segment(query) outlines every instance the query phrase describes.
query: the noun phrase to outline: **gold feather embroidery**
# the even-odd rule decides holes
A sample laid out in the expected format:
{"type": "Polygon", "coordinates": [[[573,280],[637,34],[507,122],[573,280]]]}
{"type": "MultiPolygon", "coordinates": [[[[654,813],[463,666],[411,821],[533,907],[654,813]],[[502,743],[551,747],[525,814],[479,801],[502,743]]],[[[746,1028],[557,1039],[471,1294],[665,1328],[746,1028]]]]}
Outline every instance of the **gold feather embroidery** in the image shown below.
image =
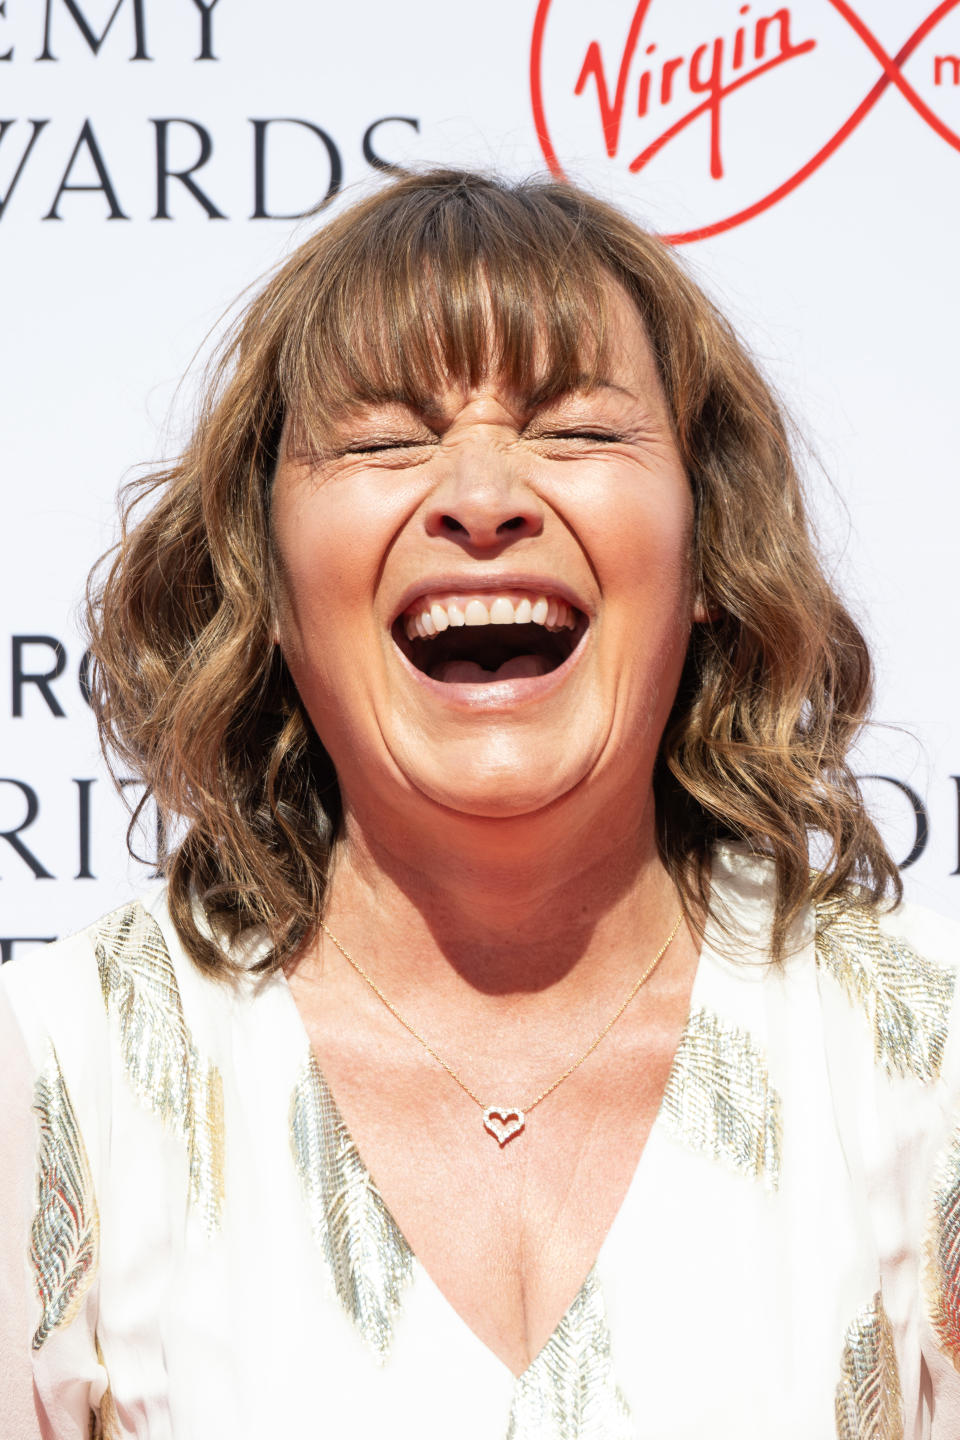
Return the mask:
{"type": "Polygon", "coordinates": [[[41,1318],[31,1345],[38,1351],[55,1328],[69,1324],[77,1313],[97,1268],[99,1253],[99,1219],[87,1153],[55,1049],[51,1043],[47,1064],[36,1080],[34,1108],[39,1120],[39,1146],[35,1213],[31,1228],[30,1253],[35,1283],[41,1306],[41,1318]]]}
{"type": "Polygon", "coordinates": [[[780,1097],[769,1078],[762,1050],[746,1031],[724,1024],[717,1015],[703,1008],[691,1014],[680,1042],[663,1097],[660,1117],[665,1129],[684,1144],[723,1163],[743,1175],[761,1179],[768,1189],[777,1190],[780,1178],[782,1117],[780,1097]]]}
{"type": "Polygon", "coordinates": [[[892,1329],[878,1291],[872,1301],[861,1309],[846,1330],[841,1366],[841,1377],[835,1396],[836,1429],[838,1440],[903,1440],[904,1431],[900,1382],[892,1329]]]}
{"type": "Polygon", "coordinates": [[[628,1405],[614,1379],[609,1328],[601,1288],[595,1272],[591,1272],[553,1334],[525,1372],[517,1379],[506,1440],[631,1440],[634,1434],[628,1405]]]}
{"type": "Polygon", "coordinates": [[[954,1132],[934,1165],[931,1212],[924,1246],[923,1285],[929,1320],[940,1347],[948,1356],[956,1369],[960,1371],[960,1127],[954,1132]]]}
{"type": "Polygon", "coordinates": [[[394,1321],[405,1288],[412,1278],[413,1254],[384,1203],[344,1123],[312,1052],[295,1086],[290,1109],[291,1146],[314,1236],[326,1260],[338,1299],[380,1364],[386,1360],[392,1342],[394,1321]]]}
{"type": "Polygon", "coordinates": [[[120,1048],[129,1084],[142,1103],[170,1130],[184,1139],[188,1153],[190,1198],[199,1211],[209,1234],[219,1228],[223,1199],[223,1087],[219,1070],[201,1059],[186,1023],[175,973],[159,924],[139,903],[133,903],[105,918],[96,930],[94,940],[102,991],[108,1014],[118,1030],[120,1048]]]}
{"type": "Polygon", "coordinates": [[[890,1076],[912,1074],[922,1081],[936,1080],[940,1073],[955,979],[951,971],[922,957],[903,941],[884,934],[873,910],[834,899],[817,907],[816,956],[818,965],[832,975],[851,1001],[860,1006],[872,1024],[875,1059],[890,1076]]]}

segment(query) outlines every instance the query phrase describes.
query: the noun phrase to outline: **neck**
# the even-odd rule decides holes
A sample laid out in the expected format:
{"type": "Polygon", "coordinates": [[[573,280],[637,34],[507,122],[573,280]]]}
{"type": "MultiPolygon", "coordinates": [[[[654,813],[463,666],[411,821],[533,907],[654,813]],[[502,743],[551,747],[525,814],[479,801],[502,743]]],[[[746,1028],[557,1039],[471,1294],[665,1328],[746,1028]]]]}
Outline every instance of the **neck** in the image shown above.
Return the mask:
{"type": "Polygon", "coordinates": [[[660,946],[680,908],[676,892],[659,859],[655,845],[652,797],[642,811],[608,805],[601,825],[580,823],[564,805],[538,815],[496,820],[445,813],[436,826],[389,824],[380,813],[375,826],[348,806],[333,869],[326,920],[330,928],[353,952],[401,980],[403,971],[434,984],[463,982],[490,995],[542,990],[565,978],[594,971],[598,954],[635,967],[637,955],[660,946]]]}

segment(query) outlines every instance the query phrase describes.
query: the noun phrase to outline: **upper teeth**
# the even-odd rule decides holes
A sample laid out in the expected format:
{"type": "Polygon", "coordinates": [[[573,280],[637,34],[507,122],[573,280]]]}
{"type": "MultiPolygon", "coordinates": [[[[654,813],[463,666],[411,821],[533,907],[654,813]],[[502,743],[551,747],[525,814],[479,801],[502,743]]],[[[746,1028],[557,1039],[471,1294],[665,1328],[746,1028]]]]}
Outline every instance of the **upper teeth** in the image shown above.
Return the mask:
{"type": "Polygon", "coordinates": [[[404,615],[404,625],[407,638],[429,638],[451,627],[534,623],[553,631],[575,627],[573,608],[563,600],[555,597],[523,597],[516,600],[507,595],[492,595],[485,597],[435,599],[419,602],[417,609],[404,615]]]}

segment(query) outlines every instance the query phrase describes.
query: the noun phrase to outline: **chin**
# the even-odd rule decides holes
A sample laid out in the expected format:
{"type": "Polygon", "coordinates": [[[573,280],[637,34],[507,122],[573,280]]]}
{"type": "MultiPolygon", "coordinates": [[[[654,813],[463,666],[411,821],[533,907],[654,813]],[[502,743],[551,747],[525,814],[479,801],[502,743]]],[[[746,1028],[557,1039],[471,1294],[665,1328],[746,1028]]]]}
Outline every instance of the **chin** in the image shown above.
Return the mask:
{"type": "Polygon", "coordinates": [[[470,783],[465,783],[465,768],[445,775],[440,768],[428,774],[408,775],[409,784],[427,798],[451,812],[482,819],[507,819],[533,815],[551,807],[579,786],[589,771],[589,765],[559,766],[554,762],[545,766],[542,761],[532,766],[475,767],[470,777],[470,783]]]}

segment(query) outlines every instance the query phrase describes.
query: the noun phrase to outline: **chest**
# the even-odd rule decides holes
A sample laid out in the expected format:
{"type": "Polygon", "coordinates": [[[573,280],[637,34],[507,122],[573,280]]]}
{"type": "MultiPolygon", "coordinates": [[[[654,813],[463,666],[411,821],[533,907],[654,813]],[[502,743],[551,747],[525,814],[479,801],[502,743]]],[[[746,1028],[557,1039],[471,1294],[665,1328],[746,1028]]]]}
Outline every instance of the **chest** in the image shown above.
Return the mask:
{"type": "MultiPolygon", "coordinates": [[[[834,1405],[848,1351],[857,1360],[879,1323],[870,1308],[882,1284],[870,1230],[834,1127],[834,1099],[817,1065],[823,1036],[795,1020],[717,1005],[701,983],[668,1084],[670,1105],[657,1104],[672,1045],[662,1045],[659,1077],[650,1063],[652,1031],[635,1053],[626,1036],[531,1111],[523,1075],[510,1078],[499,1098],[528,1100],[527,1130],[502,1149],[483,1130],[478,1107],[427,1062],[388,1066],[379,1040],[372,1055],[335,1027],[312,1035],[315,1058],[294,1008],[269,997],[233,1022],[216,1058],[223,1074],[226,1135],[223,1226],[213,1237],[184,1218],[184,1174],[177,1137],[163,1150],[138,1106],[117,1106],[112,1129],[117,1163],[100,1191],[104,1240],[99,1332],[116,1396],[135,1420],[125,1432],[155,1440],[189,1434],[318,1433],[318,1405],[331,1434],[455,1433],[467,1440],[643,1436],[835,1440],[834,1405]]],[[[916,1385],[900,1365],[904,1393],[916,1385]]]]}
{"type": "Polygon", "coordinates": [[[413,1046],[378,1052],[375,1065],[367,1050],[308,1022],[312,1046],[341,1116],[388,1210],[417,1260],[461,1320],[515,1375],[523,1372],[554,1332],[594,1264],[632,1182],[656,1117],[679,1036],[680,1020],[645,1039],[626,1033],[602,1055],[595,1055],[538,1104],[535,1074],[521,1075],[491,1096],[507,1114],[513,1108],[523,1115],[523,1127],[502,1144],[485,1127],[483,1110],[424,1052],[413,1046]]]}
{"type": "MultiPolygon", "coordinates": [[[[498,1213],[481,1187],[444,1170],[435,1220],[459,1259],[444,1272],[440,1247],[424,1256],[390,1220],[322,1086],[301,1066],[292,1088],[248,1063],[225,1095],[235,1143],[227,1150],[225,1226],[213,1241],[193,1231],[145,1256],[139,1244],[135,1273],[117,1225],[105,1226],[102,1340],[117,1398],[144,1393],[144,1357],[157,1356],[151,1411],[137,1437],[191,1434],[326,1433],[316,1426],[319,1404],[332,1434],[455,1433],[467,1440],[558,1440],[567,1435],[691,1440],[699,1435],[834,1440],[833,1408],[848,1331],[876,1295],[880,1280],[842,1162],[829,1146],[826,1112],[805,1128],[821,1142],[793,1151],[774,1190],[678,1139],[659,1117],[614,1219],[574,1286],[562,1315],[534,1355],[497,1353],[493,1324],[512,1325],[519,1314],[490,1308],[515,1272],[479,1243],[498,1213]],[[486,1299],[486,1319],[454,1304],[457,1274],[486,1299]],[[463,1263],[467,1253],[490,1264],[489,1287],[478,1267],[463,1263]],[[181,1413],[203,1422],[184,1429],[181,1413]]],[[[126,1174],[135,1169],[142,1185],[158,1170],[156,1153],[127,1148],[126,1174]]],[[[437,1151],[414,1152],[408,1138],[405,1170],[426,1175],[437,1151]]],[[[140,1201],[164,1214],[163,1191],[153,1180],[140,1201]]],[[[797,1117],[797,1104],[784,1095],[784,1127],[797,1117]]],[[[528,1248],[540,1231],[522,1231],[528,1248]]]]}

